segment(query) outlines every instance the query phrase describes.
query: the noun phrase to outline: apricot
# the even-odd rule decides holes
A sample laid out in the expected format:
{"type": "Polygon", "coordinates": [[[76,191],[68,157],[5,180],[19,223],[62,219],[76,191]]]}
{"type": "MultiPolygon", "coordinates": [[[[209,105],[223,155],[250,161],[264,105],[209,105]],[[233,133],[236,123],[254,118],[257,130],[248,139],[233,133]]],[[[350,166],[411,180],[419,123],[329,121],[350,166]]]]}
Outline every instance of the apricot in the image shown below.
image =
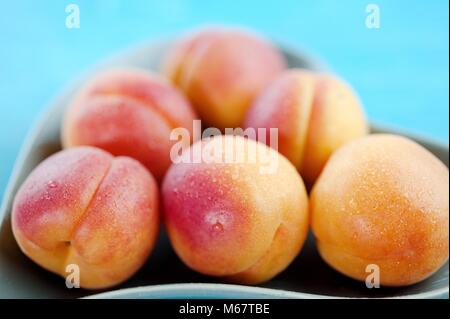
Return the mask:
{"type": "Polygon", "coordinates": [[[114,157],[105,151],[91,147],[76,147],[56,153],[45,160],[35,168],[22,185],[15,196],[12,213],[12,227],[14,236],[22,251],[37,264],[50,271],[65,277],[69,275],[66,271],[66,267],[73,264],[79,266],[80,287],[91,289],[105,288],[118,284],[133,275],[144,263],[152,250],[157,236],[159,225],[158,191],[156,182],[150,173],[136,160],[126,157],[114,157]]]}
{"type": "Polygon", "coordinates": [[[209,125],[221,129],[239,127],[243,121],[247,110],[253,100],[261,90],[283,70],[285,66],[284,59],[275,47],[259,36],[243,30],[223,28],[210,28],[194,32],[178,41],[169,52],[163,64],[163,72],[177,85],[181,88],[191,101],[203,120],[209,125]]]}
{"type": "Polygon", "coordinates": [[[332,155],[312,191],[310,201],[310,209],[312,216],[312,229],[315,235],[318,249],[325,262],[338,271],[352,278],[364,281],[368,275],[378,267],[381,285],[392,286],[402,286],[416,283],[430,276],[442,266],[448,258],[449,240],[449,169],[433,155],[421,146],[406,138],[393,135],[375,134],[352,141],[342,147],[332,155]]]}
{"type": "Polygon", "coordinates": [[[182,127],[192,131],[192,123],[196,115],[187,99],[173,86],[163,78],[143,70],[127,68],[103,71],[93,77],[78,93],[66,112],[62,128],[62,142],[64,147],[87,145],[101,148],[116,156],[122,155],[129,156],[138,160],[148,168],[157,180],[161,180],[165,172],[171,163],[170,156],[170,150],[174,142],[170,140],[170,133],[174,128],[182,127]]]}
{"type": "MultiPolygon", "coordinates": [[[[275,80],[258,96],[248,112],[244,126],[248,128],[266,128],[266,132],[269,133],[269,128],[278,128],[278,151],[287,157],[299,171],[307,185],[311,186],[319,175],[330,155],[338,148],[350,140],[365,135],[368,131],[368,125],[361,104],[349,85],[336,77],[328,74],[319,74],[299,69],[292,69],[284,72],[275,80]]],[[[266,141],[270,141],[267,136],[266,141]]]]}
{"type": "Polygon", "coordinates": [[[195,143],[181,155],[183,161],[175,163],[170,167],[162,185],[165,225],[174,250],[186,265],[203,274],[222,277],[226,280],[240,283],[253,284],[267,281],[285,269],[300,251],[308,231],[308,201],[306,191],[301,177],[289,161],[277,152],[263,144],[237,136],[226,135],[204,139],[195,143]],[[195,161],[196,154],[206,154],[212,158],[201,157],[201,161],[195,161]]]}

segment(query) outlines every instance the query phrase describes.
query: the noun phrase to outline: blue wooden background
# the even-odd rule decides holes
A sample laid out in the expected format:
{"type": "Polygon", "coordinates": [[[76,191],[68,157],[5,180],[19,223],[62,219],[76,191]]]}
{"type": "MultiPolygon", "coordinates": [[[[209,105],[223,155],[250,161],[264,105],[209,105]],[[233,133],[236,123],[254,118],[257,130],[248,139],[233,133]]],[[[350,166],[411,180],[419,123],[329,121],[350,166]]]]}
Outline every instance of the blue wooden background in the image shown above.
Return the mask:
{"type": "Polygon", "coordinates": [[[163,1],[125,0],[73,0],[67,1],[59,0],[23,1],[1,1],[0,11],[0,197],[3,192],[19,149],[29,129],[46,104],[71,78],[111,53],[138,43],[173,34],[186,29],[211,22],[242,25],[253,28],[266,35],[289,43],[317,55],[354,86],[360,94],[371,120],[437,139],[448,144],[449,86],[448,0],[412,1],[404,0],[290,1],[195,1],[167,0],[163,1]],[[65,7],[72,2],[80,7],[81,29],[67,29],[65,7]],[[367,5],[372,2],[378,5],[381,15],[380,29],[368,29],[365,24],[367,5]]]}

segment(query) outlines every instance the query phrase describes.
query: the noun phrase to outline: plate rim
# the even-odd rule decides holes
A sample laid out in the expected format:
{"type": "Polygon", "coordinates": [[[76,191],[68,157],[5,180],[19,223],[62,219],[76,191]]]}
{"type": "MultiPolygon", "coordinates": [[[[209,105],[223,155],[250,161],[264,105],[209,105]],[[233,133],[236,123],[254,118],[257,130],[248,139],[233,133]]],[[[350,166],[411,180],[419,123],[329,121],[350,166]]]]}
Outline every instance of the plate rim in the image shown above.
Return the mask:
{"type": "MultiPolygon", "coordinates": [[[[326,295],[298,292],[288,290],[250,286],[232,284],[200,283],[176,283],[172,284],[163,284],[142,286],[127,288],[113,290],[105,292],[91,294],[80,299],[129,299],[132,297],[126,297],[127,294],[164,293],[181,293],[184,291],[190,291],[194,290],[208,292],[216,292],[243,293],[259,295],[267,295],[267,299],[287,298],[290,299],[429,299],[442,297],[449,294],[449,287],[440,288],[435,290],[416,294],[411,294],[399,296],[385,297],[347,297],[330,295],[326,295]]],[[[158,297],[150,297],[150,299],[158,299],[158,297]]],[[[161,299],[171,299],[166,296],[161,299]]],[[[188,296],[184,298],[196,298],[188,296]]]]}

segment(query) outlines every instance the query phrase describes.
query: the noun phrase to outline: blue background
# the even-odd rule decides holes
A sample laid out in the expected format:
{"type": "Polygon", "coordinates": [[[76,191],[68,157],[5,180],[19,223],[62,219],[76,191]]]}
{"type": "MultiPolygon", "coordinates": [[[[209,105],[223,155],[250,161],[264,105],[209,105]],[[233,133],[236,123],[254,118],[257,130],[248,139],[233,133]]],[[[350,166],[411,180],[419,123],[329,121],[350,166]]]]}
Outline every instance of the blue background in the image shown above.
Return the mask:
{"type": "Polygon", "coordinates": [[[138,43],[173,34],[186,29],[208,23],[236,24],[251,27],[266,35],[304,49],[318,56],[355,87],[362,99],[371,120],[437,139],[448,144],[449,86],[448,0],[432,0],[428,1],[372,0],[379,6],[381,13],[381,29],[369,29],[365,27],[366,7],[371,1],[260,1],[229,1],[225,4],[218,1],[175,1],[111,0],[31,1],[1,1],[0,10],[0,195],[2,195],[19,149],[32,124],[48,102],[71,78],[111,53],[138,43]],[[73,2],[80,7],[81,29],[66,29],[65,6],[73,2]]]}

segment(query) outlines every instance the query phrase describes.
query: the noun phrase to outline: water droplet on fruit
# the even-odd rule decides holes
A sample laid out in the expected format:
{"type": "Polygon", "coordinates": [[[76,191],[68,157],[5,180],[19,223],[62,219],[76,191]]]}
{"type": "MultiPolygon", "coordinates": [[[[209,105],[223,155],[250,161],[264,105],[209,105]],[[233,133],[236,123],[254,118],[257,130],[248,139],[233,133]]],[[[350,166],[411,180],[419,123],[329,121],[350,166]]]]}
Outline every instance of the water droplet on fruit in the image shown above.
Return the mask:
{"type": "Polygon", "coordinates": [[[222,232],[230,223],[230,216],[225,212],[218,210],[220,211],[214,211],[208,212],[205,216],[205,221],[213,232],[222,232]]]}
{"type": "Polygon", "coordinates": [[[212,227],[214,231],[222,231],[223,229],[223,225],[219,222],[218,222],[214,224],[213,225],[212,227]]]}
{"type": "Polygon", "coordinates": [[[47,183],[47,186],[50,188],[56,188],[58,186],[57,183],[51,180],[47,183]]]}

